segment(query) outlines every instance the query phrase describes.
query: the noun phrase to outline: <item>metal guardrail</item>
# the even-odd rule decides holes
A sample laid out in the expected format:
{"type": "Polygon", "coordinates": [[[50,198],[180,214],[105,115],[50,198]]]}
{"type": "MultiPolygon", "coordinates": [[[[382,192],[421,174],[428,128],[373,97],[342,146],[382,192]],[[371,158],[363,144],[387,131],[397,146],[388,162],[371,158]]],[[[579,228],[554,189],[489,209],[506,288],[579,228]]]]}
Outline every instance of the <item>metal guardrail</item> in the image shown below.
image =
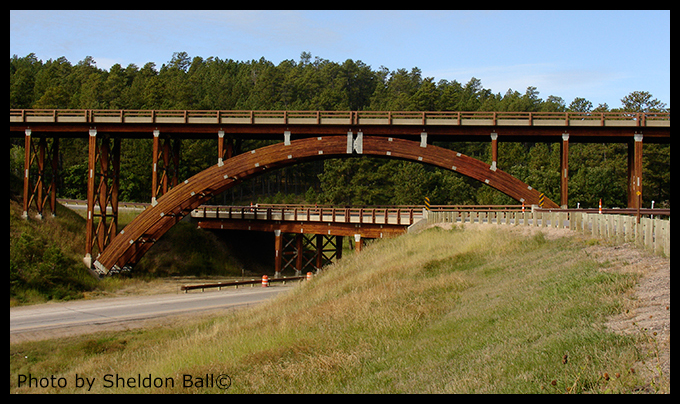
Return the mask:
{"type": "Polygon", "coordinates": [[[237,288],[243,285],[252,285],[261,284],[265,287],[265,281],[267,287],[270,283],[279,282],[284,283],[288,281],[303,280],[311,280],[310,272],[305,276],[299,276],[275,278],[269,278],[265,275],[262,280],[253,279],[246,281],[241,281],[223,282],[192,285],[184,285],[179,288],[186,293],[190,290],[194,290],[201,289],[201,291],[212,288],[218,288],[219,291],[223,287],[235,286],[237,288]]]}

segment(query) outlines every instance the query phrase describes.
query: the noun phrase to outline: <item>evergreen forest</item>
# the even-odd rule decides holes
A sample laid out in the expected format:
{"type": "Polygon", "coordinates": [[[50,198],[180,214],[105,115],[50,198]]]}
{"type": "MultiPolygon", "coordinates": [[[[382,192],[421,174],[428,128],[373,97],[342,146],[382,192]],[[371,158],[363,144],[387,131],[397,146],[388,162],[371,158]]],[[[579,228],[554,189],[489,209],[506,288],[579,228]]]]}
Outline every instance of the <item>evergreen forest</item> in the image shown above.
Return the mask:
{"type": "MultiPolygon", "coordinates": [[[[185,52],[175,52],[167,63],[159,67],[150,62],[141,67],[131,64],[126,67],[116,64],[106,70],[97,67],[94,59],[89,56],[74,64],[63,57],[42,62],[32,53],[24,57],[12,56],[10,60],[10,109],[159,109],[222,110],[381,110],[404,111],[488,111],[605,112],[609,111],[670,112],[665,104],[646,91],[621,94],[621,105],[615,108],[602,104],[596,106],[582,97],[567,102],[555,94],[543,99],[536,87],[530,86],[523,93],[512,89],[502,94],[484,88],[480,80],[472,76],[466,83],[423,77],[419,68],[391,70],[383,66],[376,69],[358,60],[330,61],[303,51],[298,60],[285,60],[277,65],[265,59],[245,61],[196,56],[192,58],[185,52]]],[[[265,203],[300,203],[371,205],[422,204],[425,195],[435,204],[515,204],[514,200],[483,184],[455,173],[411,162],[363,157],[352,159],[334,159],[290,167],[259,176],[215,198],[213,202],[230,204],[265,203]]],[[[596,207],[601,198],[605,207],[626,207],[627,144],[571,144],[570,149],[569,207],[596,207]]],[[[499,143],[498,167],[545,193],[552,201],[559,201],[559,143],[504,143],[499,143]]],[[[149,202],[151,191],[151,161],[152,139],[122,142],[120,197],[123,201],[149,202]]],[[[644,144],[643,206],[670,207],[670,145],[644,144]]],[[[63,139],[60,143],[59,198],[84,199],[86,194],[87,155],[85,139],[63,139]]],[[[183,140],[181,147],[180,179],[184,179],[216,163],[217,142],[212,140],[183,140]]],[[[491,160],[490,142],[481,143],[465,142],[435,143],[487,162],[491,160]]],[[[22,178],[23,164],[23,139],[12,139],[10,147],[10,170],[22,178]]],[[[242,140],[240,152],[264,146],[265,141],[242,140]]]]}

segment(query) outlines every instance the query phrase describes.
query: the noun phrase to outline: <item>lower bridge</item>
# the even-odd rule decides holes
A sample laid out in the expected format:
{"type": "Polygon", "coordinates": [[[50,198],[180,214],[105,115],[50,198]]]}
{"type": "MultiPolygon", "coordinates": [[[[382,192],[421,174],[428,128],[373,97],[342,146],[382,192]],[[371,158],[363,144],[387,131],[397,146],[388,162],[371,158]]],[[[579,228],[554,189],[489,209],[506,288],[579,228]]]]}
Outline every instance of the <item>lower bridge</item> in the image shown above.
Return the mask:
{"type": "Polygon", "coordinates": [[[354,241],[349,243],[358,253],[361,249],[365,240],[396,236],[407,232],[409,227],[422,220],[426,220],[427,212],[422,206],[401,206],[337,207],[309,205],[206,206],[192,210],[191,216],[199,228],[215,230],[238,230],[272,232],[275,236],[274,246],[275,254],[275,277],[280,277],[284,270],[292,267],[297,275],[310,270],[319,271],[322,267],[342,257],[344,238],[349,236],[354,241]]]}

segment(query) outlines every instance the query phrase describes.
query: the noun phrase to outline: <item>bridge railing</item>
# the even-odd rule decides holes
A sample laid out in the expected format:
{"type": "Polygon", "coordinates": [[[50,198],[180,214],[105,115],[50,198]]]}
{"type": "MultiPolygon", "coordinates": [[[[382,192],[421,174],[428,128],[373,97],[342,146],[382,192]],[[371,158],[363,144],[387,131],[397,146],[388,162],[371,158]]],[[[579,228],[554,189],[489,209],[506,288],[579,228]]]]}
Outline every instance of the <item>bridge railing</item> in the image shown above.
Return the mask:
{"type": "Polygon", "coordinates": [[[10,109],[10,122],[23,123],[152,123],[179,124],[285,124],[338,125],[432,125],[521,126],[619,126],[642,127],[659,126],[670,127],[670,113],[601,112],[532,112],[442,111],[276,111],[232,110],[115,110],[81,109],[66,110],[58,109],[10,109]]]}
{"type": "Polygon", "coordinates": [[[670,257],[671,248],[670,239],[670,220],[651,218],[658,214],[662,215],[671,213],[663,210],[646,209],[644,213],[650,217],[641,217],[639,223],[636,217],[630,214],[622,214],[602,213],[580,210],[539,210],[520,212],[514,210],[502,211],[468,211],[454,210],[435,212],[430,212],[427,219],[427,224],[446,223],[471,223],[552,228],[564,228],[592,235],[593,237],[609,239],[620,243],[629,242],[647,250],[670,257]]]}
{"type": "Polygon", "coordinates": [[[424,217],[423,209],[414,206],[404,207],[387,206],[383,207],[339,207],[308,205],[297,206],[293,205],[275,206],[211,206],[205,205],[193,210],[191,214],[192,218],[204,219],[255,220],[280,221],[295,221],[341,223],[401,225],[406,226],[410,225],[424,217]]]}

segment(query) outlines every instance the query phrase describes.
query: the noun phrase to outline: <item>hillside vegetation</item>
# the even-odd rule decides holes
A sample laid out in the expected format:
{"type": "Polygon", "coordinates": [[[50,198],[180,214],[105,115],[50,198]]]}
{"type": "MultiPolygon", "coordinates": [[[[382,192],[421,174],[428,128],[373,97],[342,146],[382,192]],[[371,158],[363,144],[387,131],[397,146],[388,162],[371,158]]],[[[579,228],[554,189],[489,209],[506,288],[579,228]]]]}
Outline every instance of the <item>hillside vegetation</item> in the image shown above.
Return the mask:
{"type": "Polygon", "coordinates": [[[574,236],[553,240],[540,233],[529,237],[494,225],[447,229],[433,228],[422,232],[373,242],[359,254],[350,254],[313,279],[258,306],[210,318],[182,322],[179,326],[115,333],[105,333],[37,343],[10,345],[10,374],[64,377],[71,384],[66,388],[17,388],[17,380],[10,379],[10,392],[84,391],[73,387],[74,374],[98,379],[91,392],[222,392],[216,388],[182,386],[183,375],[228,374],[232,380],[228,393],[540,393],[631,392],[643,384],[636,363],[645,359],[636,347],[637,336],[615,334],[605,326],[606,319],[625,310],[639,275],[621,272],[588,256],[584,249],[588,242],[574,236]],[[173,379],[175,386],[106,388],[101,381],[105,374],[173,379]]]}
{"type": "Polygon", "coordinates": [[[179,275],[184,276],[228,276],[241,275],[241,266],[227,245],[218,239],[214,234],[196,229],[194,225],[187,223],[180,223],[170,230],[135,268],[134,279],[130,279],[124,274],[99,281],[89,273],[82,261],[85,254],[85,242],[86,226],[85,219],[75,212],[57,203],[56,217],[46,208],[43,220],[36,219],[34,209],[29,210],[29,219],[22,219],[21,185],[18,178],[10,171],[10,306],[83,298],[87,294],[99,294],[111,292],[134,283],[149,282],[163,277],[179,275]]]}

